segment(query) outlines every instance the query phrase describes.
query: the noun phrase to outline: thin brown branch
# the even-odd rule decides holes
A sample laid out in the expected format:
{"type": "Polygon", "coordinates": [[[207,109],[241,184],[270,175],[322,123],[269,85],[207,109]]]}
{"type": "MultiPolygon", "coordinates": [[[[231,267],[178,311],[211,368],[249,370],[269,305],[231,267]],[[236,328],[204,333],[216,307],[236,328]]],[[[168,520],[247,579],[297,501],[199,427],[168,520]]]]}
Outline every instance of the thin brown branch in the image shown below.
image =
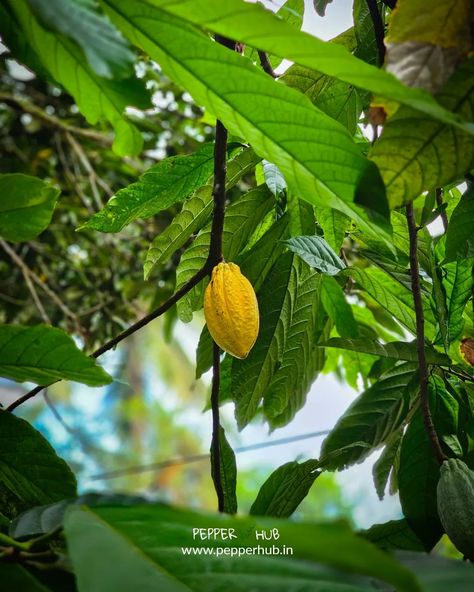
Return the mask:
{"type": "Polygon", "coordinates": [[[380,67],[384,63],[385,55],[384,34],[385,36],[384,28],[384,24],[380,13],[378,7],[377,0],[366,0],[369,11],[373,25],[375,38],[378,52],[379,63],[380,67]]]}
{"type": "Polygon", "coordinates": [[[15,96],[9,93],[0,92],[0,101],[8,104],[39,119],[51,127],[83,137],[108,147],[112,145],[113,139],[92,129],[82,128],[71,125],[60,119],[43,111],[41,108],[20,97],[15,96]]]}
{"type": "Polygon", "coordinates": [[[419,269],[417,249],[417,228],[412,204],[406,205],[406,215],[408,227],[410,248],[410,272],[416,320],[416,340],[419,368],[420,398],[420,403],[425,429],[432,446],[437,459],[440,464],[447,458],[442,449],[433,421],[429,405],[429,374],[425,351],[424,313],[423,308],[419,269]]]}
{"type": "Polygon", "coordinates": [[[444,229],[445,234],[448,228],[448,218],[443,198],[443,188],[436,188],[435,191],[436,202],[438,207],[440,210],[440,214],[444,229]]]}
{"type": "MultiPolygon", "coordinates": [[[[97,358],[112,349],[122,341],[142,328],[163,314],[168,310],[179,300],[204,278],[209,272],[209,265],[207,262],[194,276],[159,307],[132,325],[127,329],[103,345],[92,353],[91,357],[97,358]]],[[[10,412],[35,396],[53,383],[47,385],[39,385],[13,402],[7,409],[10,412]]]]}
{"type": "Polygon", "coordinates": [[[23,260],[8,244],[5,240],[0,238],[0,245],[3,249],[11,258],[20,270],[36,307],[43,321],[48,324],[52,324],[36,291],[31,279],[31,271],[30,269],[23,260]]]}
{"type": "Polygon", "coordinates": [[[268,57],[267,53],[263,51],[258,51],[258,53],[260,64],[263,70],[268,74],[274,78],[278,78],[278,74],[275,73],[268,57]]]}
{"type": "MultiPolygon", "coordinates": [[[[38,308],[35,298],[36,292],[31,284],[31,280],[42,290],[43,290],[52,302],[58,306],[65,316],[72,320],[78,333],[82,334],[86,333],[81,324],[77,315],[73,313],[52,289],[31,269],[27,265],[14,249],[12,249],[8,243],[2,239],[0,239],[0,245],[15,263],[22,271],[23,275],[38,308]]],[[[51,323],[40,302],[43,313],[43,320],[50,325],[51,323]]]]}

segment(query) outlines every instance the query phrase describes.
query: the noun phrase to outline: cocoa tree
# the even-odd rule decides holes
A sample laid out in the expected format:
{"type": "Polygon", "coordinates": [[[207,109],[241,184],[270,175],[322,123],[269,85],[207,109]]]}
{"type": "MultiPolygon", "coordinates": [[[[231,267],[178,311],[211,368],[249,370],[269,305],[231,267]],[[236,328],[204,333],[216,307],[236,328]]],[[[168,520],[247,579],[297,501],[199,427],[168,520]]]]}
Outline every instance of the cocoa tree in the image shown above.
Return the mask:
{"type": "MultiPolygon", "coordinates": [[[[327,43],[301,31],[304,1],[287,0],[276,14],[259,5],[238,0],[98,0],[5,0],[0,6],[3,61],[13,58],[35,73],[34,81],[17,83],[2,65],[0,98],[8,131],[2,136],[0,244],[4,256],[3,323],[0,327],[0,373],[4,378],[38,385],[0,411],[0,576],[7,590],[218,590],[226,586],[233,590],[373,590],[381,586],[405,591],[473,588],[473,566],[457,561],[447,564],[431,552],[445,531],[467,560],[474,558],[474,430],[473,187],[473,67],[469,1],[435,1],[430,12],[422,2],[353,0],[354,26],[327,43]],[[132,499],[77,497],[76,477],[43,436],[18,415],[22,405],[58,381],[75,381],[94,387],[114,381],[96,360],[154,320],[173,311],[186,323],[203,307],[205,290],[207,315],[196,352],[197,376],[212,368],[210,403],[213,424],[210,463],[220,517],[132,499]],[[272,429],[287,425],[304,406],[309,389],[320,373],[336,370],[348,384],[365,386],[324,440],[319,458],[282,465],[261,485],[249,516],[237,518],[237,463],[219,418],[220,404],[232,400],[240,431],[259,416],[272,429]],[[404,517],[357,533],[342,523],[316,524],[287,521],[324,471],[340,471],[366,459],[376,449],[382,450],[372,472],[377,495],[398,491],[404,517]],[[86,253],[88,244],[101,245],[102,264],[52,264],[57,243],[68,259],[71,249],[86,253]],[[150,100],[169,87],[177,101],[164,120],[150,100]],[[158,137],[171,124],[181,137],[153,162],[158,137]],[[225,261],[238,277],[209,287],[210,275],[225,261]],[[246,339],[260,325],[257,339],[243,360],[229,342],[246,339]],[[241,313],[256,292],[260,321],[241,313]],[[125,277],[136,278],[128,298],[121,299],[125,277]],[[278,540],[280,558],[251,557],[273,550],[278,540]],[[249,281],[244,291],[231,289],[241,274],[249,281]],[[212,535],[216,523],[237,541],[212,535]],[[26,117],[40,127],[29,132],[22,128],[26,117]],[[143,278],[138,254],[144,254],[143,278]],[[281,60],[293,62],[284,72],[281,60]]],[[[315,0],[314,8],[322,15],[330,2],[315,0]]]]}

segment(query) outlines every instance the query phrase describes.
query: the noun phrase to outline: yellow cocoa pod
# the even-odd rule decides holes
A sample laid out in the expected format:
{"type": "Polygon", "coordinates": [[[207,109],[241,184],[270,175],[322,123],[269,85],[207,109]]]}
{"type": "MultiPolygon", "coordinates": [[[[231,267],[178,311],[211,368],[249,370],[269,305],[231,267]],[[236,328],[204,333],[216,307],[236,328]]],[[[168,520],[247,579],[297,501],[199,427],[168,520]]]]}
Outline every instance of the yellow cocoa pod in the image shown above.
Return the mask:
{"type": "Polygon", "coordinates": [[[206,289],[204,297],[204,310],[206,322],[211,336],[220,348],[235,357],[242,359],[246,357],[257,339],[259,328],[259,314],[257,298],[250,282],[241,272],[239,266],[233,263],[220,263],[213,269],[210,283],[206,289]]]}

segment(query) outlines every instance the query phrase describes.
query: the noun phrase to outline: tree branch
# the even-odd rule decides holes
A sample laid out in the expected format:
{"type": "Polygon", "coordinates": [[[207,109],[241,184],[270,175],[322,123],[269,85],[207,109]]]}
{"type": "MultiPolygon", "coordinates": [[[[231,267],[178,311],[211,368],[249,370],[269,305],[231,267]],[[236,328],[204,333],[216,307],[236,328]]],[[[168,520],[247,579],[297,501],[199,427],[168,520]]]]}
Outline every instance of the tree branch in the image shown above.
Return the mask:
{"type": "Polygon", "coordinates": [[[378,8],[377,0],[366,0],[370,15],[372,20],[374,31],[375,38],[378,51],[379,62],[379,66],[383,66],[385,55],[384,34],[385,36],[384,28],[384,24],[378,8]]]}
{"type": "MultiPolygon", "coordinates": [[[[213,197],[214,205],[208,261],[211,273],[214,266],[223,260],[222,244],[225,213],[225,199],[227,136],[227,130],[220,120],[216,121],[216,134],[214,150],[214,166],[213,197]]],[[[211,462],[213,479],[218,501],[218,512],[224,512],[225,500],[221,472],[220,421],[219,394],[220,386],[220,349],[214,341],[213,346],[213,374],[211,396],[212,426],[213,425],[211,444],[211,462]]],[[[236,42],[216,34],[215,41],[234,51],[235,51],[236,42]]]]}
{"type": "Polygon", "coordinates": [[[112,146],[112,139],[94,130],[71,125],[56,117],[47,113],[37,106],[24,99],[5,92],[0,92],[0,102],[4,102],[33,116],[41,120],[46,124],[50,126],[88,139],[102,144],[108,147],[112,146]]]}
{"type": "Polygon", "coordinates": [[[422,300],[417,249],[417,231],[413,208],[411,203],[406,206],[406,215],[408,227],[410,248],[410,271],[412,288],[416,320],[416,340],[419,368],[420,394],[420,402],[424,425],[428,436],[439,464],[442,464],[447,458],[442,449],[433,422],[429,405],[429,392],[428,388],[429,378],[428,367],[426,359],[425,350],[424,315],[422,300]]]}
{"type": "Polygon", "coordinates": [[[275,73],[268,57],[267,53],[259,50],[258,53],[260,64],[263,70],[268,74],[274,78],[278,78],[278,74],[275,73]]]}
{"type": "MultiPolygon", "coordinates": [[[[90,357],[97,358],[112,349],[122,341],[142,328],[163,314],[203,279],[208,275],[210,268],[207,262],[194,276],[159,307],[132,325],[127,329],[103,345],[92,353],[90,357]]],[[[32,398],[53,383],[46,385],[39,385],[12,403],[7,409],[7,411],[12,411],[25,402],[32,398]]]]}

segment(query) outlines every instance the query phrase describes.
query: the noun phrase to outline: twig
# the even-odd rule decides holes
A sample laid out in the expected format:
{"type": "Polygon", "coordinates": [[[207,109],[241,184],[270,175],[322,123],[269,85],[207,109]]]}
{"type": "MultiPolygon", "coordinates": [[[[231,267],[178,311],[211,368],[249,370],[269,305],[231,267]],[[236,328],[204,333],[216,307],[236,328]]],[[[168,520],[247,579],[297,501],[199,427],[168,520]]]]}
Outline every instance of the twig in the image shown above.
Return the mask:
{"type": "MultiPolygon", "coordinates": [[[[80,334],[84,334],[85,332],[78,318],[57,295],[33,270],[29,268],[23,260],[7,242],[0,238],[0,245],[22,271],[29,288],[32,281],[47,294],[51,301],[55,303],[62,312],[75,323],[76,329],[80,334]]],[[[51,324],[49,319],[40,302],[41,307],[44,312],[44,316],[42,315],[46,323],[51,324]]],[[[33,294],[37,294],[31,286],[30,291],[33,294]]]]}
{"type": "Polygon", "coordinates": [[[384,62],[385,57],[384,32],[384,25],[377,4],[377,0],[366,0],[370,15],[372,20],[374,31],[375,38],[378,51],[379,65],[381,66],[384,62]]]}
{"type": "Polygon", "coordinates": [[[419,367],[420,397],[421,410],[426,431],[439,464],[442,464],[447,458],[442,449],[433,422],[429,405],[429,392],[428,388],[429,378],[428,367],[425,352],[424,314],[422,301],[418,259],[417,250],[417,231],[413,208],[411,203],[406,206],[406,215],[408,227],[410,248],[410,270],[413,296],[416,320],[416,341],[419,367]]]}
{"type": "MultiPolygon", "coordinates": [[[[96,358],[108,351],[112,349],[122,341],[160,316],[168,310],[197,284],[208,275],[210,267],[207,262],[194,276],[159,307],[132,325],[127,329],[103,345],[92,353],[91,357],[96,358]]],[[[46,385],[39,385],[13,402],[6,410],[11,412],[18,407],[35,396],[53,383],[46,385]]]]}
{"type": "Polygon", "coordinates": [[[112,139],[94,130],[85,128],[81,128],[71,125],[56,117],[47,113],[37,106],[22,98],[4,92],[0,92],[0,102],[4,102],[18,108],[27,113],[41,120],[52,127],[80,136],[99,143],[109,147],[112,145],[112,139]]]}
{"type": "Polygon", "coordinates": [[[278,74],[275,73],[268,57],[267,53],[259,50],[258,53],[260,64],[263,70],[268,74],[274,78],[278,78],[278,74]]]}
{"type": "Polygon", "coordinates": [[[435,191],[436,202],[438,207],[440,210],[440,214],[444,229],[445,234],[448,228],[448,218],[446,210],[443,206],[444,206],[443,195],[443,188],[436,188],[435,191]]]}
{"type": "Polygon", "coordinates": [[[26,284],[36,307],[43,321],[47,324],[51,324],[49,317],[45,310],[41,301],[34,287],[30,276],[32,272],[26,264],[8,244],[5,240],[0,238],[0,245],[3,249],[11,258],[19,268],[24,278],[26,284]]]}

